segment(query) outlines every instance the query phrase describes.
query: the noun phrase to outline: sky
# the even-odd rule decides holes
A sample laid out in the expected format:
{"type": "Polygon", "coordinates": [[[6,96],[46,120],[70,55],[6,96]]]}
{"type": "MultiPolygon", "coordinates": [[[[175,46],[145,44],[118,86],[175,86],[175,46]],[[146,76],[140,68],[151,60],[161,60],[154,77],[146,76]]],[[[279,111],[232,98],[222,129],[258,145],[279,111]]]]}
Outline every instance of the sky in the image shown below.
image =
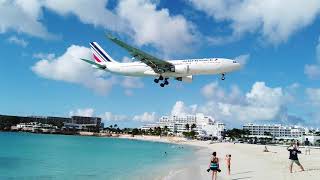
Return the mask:
{"type": "Polygon", "coordinates": [[[122,127],[135,127],[156,121],[163,115],[182,115],[202,113],[225,123],[228,128],[237,127],[250,122],[267,124],[274,123],[320,127],[320,0],[244,0],[240,1],[230,0],[70,0],[0,0],[0,88],[0,114],[19,115],[69,116],[73,115],[94,116],[101,116],[106,125],[118,124],[122,127]],[[78,58],[91,58],[89,43],[96,40],[115,60],[123,62],[133,61],[127,52],[105,38],[105,34],[111,34],[142,50],[162,59],[178,59],[220,57],[239,60],[244,66],[241,70],[226,75],[226,80],[221,81],[219,75],[195,76],[192,83],[170,81],[170,85],[163,88],[153,82],[151,77],[139,78],[119,76],[95,69],[78,58]]]}

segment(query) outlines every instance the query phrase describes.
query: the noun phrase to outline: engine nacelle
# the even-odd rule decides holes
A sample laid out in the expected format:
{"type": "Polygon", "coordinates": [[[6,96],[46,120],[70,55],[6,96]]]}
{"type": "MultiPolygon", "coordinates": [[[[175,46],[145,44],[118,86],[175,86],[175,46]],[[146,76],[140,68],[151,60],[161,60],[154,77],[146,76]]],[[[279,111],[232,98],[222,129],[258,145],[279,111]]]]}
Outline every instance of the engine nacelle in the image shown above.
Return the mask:
{"type": "Polygon", "coordinates": [[[186,82],[191,83],[193,79],[193,76],[191,75],[188,76],[180,77],[175,78],[177,79],[175,80],[186,82]]]}
{"type": "Polygon", "coordinates": [[[174,72],[181,74],[185,74],[189,73],[189,65],[175,65],[174,71],[175,70],[174,72]]]}

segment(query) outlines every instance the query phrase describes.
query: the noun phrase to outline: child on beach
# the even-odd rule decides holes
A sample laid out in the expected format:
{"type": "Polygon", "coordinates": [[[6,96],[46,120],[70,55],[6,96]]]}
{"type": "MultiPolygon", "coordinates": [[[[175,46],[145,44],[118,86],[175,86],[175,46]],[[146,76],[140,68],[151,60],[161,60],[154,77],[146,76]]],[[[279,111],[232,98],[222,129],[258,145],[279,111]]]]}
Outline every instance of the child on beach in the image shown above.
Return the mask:
{"type": "Polygon", "coordinates": [[[231,167],[231,154],[227,154],[225,159],[226,161],[228,173],[228,175],[230,175],[231,167]]]}
{"type": "Polygon", "coordinates": [[[219,159],[216,155],[216,152],[213,152],[212,154],[212,158],[210,159],[209,168],[207,169],[208,173],[211,169],[212,173],[212,180],[217,180],[217,172],[218,172],[222,171],[219,168],[219,159]]]}

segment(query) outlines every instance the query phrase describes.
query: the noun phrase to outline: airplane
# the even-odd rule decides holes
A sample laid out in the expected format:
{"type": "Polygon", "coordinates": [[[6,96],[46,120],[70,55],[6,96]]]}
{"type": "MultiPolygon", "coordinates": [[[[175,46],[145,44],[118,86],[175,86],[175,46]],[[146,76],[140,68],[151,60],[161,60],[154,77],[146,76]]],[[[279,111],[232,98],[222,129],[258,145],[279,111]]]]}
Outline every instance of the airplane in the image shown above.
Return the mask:
{"type": "Polygon", "coordinates": [[[148,76],[155,77],[154,82],[156,83],[160,83],[160,86],[163,87],[169,84],[169,77],[178,81],[188,82],[192,82],[194,74],[195,75],[221,74],[221,80],[225,80],[225,74],[240,69],[241,65],[235,60],[223,58],[212,58],[194,59],[172,60],[163,60],[159,58],[153,56],[126,43],[111,35],[107,35],[107,38],[116,44],[128,51],[131,56],[133,60],[140,60],[138,61],[122,63],[116,61],[96,42],[90,42],[91,49],[93,56],[94,61],[82,58],[80,59],[90,64],[95,68],[104,70],[113,73],[126,76],[148,76]]]}

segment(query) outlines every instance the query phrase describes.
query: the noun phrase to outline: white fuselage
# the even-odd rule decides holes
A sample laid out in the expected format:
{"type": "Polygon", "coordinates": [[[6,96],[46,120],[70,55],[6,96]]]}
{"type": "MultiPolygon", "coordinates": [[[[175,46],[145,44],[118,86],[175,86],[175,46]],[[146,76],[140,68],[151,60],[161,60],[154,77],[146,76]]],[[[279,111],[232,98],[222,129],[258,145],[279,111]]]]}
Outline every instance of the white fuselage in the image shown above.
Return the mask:
{"type": "MultiPolygon", "coordinates": [[[[162,76],[167,77],[183,77],[193,75],[216,74],[221,74],[226,73],[237,70],[242,66],[240,64],[233,60],[221,58],[207,58],[203,59],[195,59],[177,60],[173,60],[167,61],[171,63],[175,66],[175,72],[166,72],[161,74],[162,76]]],[[[130,62],[126,63],[106,63],[106,69],[104,69],[113,73],[129,76],[160,76],[160,74],[155,72],[153,69],[144,63],[140,62],[130,62]]]]}

